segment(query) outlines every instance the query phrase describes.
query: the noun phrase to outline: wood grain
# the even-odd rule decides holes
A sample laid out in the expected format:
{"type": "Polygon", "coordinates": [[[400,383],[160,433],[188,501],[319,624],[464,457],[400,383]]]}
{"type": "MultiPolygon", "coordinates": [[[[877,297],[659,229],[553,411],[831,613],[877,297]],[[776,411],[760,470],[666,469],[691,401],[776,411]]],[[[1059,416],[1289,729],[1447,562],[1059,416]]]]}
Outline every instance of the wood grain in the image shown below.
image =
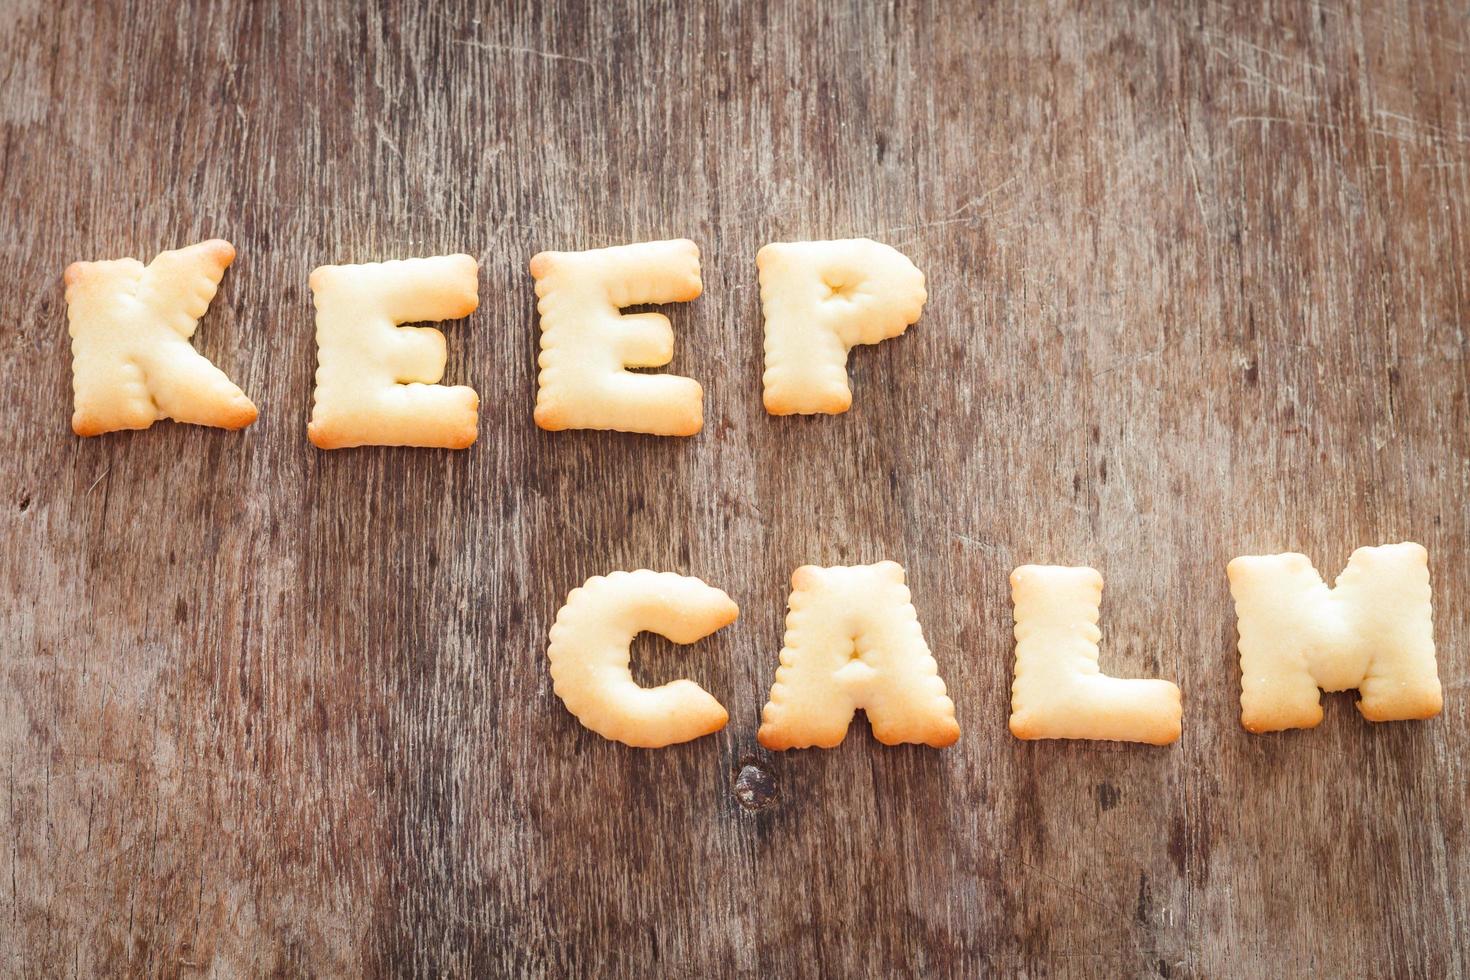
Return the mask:
{"type": "Polygon", "coordinates": [[[1462,2],[1004,3],[420,4],[10,2],[0,32],[0,284],[5,462],[0,489],[0,973],[8,975],[650,975],[1463,976],[1470,923],[1467,737],[1467,298],[1470,294],[1470,14],[1462,2]],[[1262,738],[1241,731],[1226,561],[1238,554],[1301,550],[1334,575],[1355,546],[1406,539],[1430,548],[1446,709],[1435,721],[1369,726],[1340,694],[1318,730],[1262,738]],[[449,382],[475,385],[484,403],[480,442],[467,453],[381,449],[319,453],[304,439],[315,353],[307,275],[312,266],[465,251],[483,261],[481,310],[449,326],[449,382]],[[673,369],[706,385],[706,431],[690,441],[535,429],[533,252],[683,236],[701,244],[706,295],[668,310],[679,338],[673,369]],[[955,749],[882,748],[859,723],[839,750],[768,755],[754,743],[795,566],[898,559],[965,728],[955,749]],[[141,256],[213,235],[240,249],[196,341],[262,408],[262,421],[239,435],[173,425],[82,441],[72,436],[61,272],[72,259],[141,256]],[[693,648],[639,641],[637,677],[694,676],[732,710],[723,733],[663,752],[630,751],[581,729],[552,695],[544,636],[565,593],[594,573],[641,566],[700,575],[742,604],[740,623],[693,648]],[[762,411],[756,249],[769,240],[855,236],[890,241],[927,271],[932,298],[907,336],[853,354],[854,409],[842,418],[772,419],[762,411]],[[1006,575],[1022,562],[1092,564],[1105,574],[1103,664],[1113,674],[1174,678],[1185,690],[1185,738],[1172,749],[1016,742],[1006,732],[1011,641],[1006,575]]]}

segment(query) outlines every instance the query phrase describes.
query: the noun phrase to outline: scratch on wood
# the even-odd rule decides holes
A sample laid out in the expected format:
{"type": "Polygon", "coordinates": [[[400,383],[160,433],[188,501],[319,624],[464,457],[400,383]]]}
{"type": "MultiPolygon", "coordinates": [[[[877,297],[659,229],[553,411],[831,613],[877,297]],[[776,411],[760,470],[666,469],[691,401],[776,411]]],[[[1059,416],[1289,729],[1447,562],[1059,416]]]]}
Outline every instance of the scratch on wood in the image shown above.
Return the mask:
{"type": "Polygon", "coordinates": [[[590,67],[597,67],[591,60],[583,57],[530,48],[499,44],[469,39],[462,39],[454,43],[480,50],[501,53],[515,54],[556,61],[570,61],[590,67]]]}

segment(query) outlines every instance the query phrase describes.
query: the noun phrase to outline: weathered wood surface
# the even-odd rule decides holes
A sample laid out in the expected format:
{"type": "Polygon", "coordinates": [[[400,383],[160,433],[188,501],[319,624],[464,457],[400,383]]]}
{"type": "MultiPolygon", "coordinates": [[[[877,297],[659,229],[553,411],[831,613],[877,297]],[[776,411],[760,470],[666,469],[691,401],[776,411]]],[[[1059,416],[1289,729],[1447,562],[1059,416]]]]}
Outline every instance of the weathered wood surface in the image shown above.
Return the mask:
{"type": "Polygon", "coordinates": [[[535,5],[134,4],[10,0],[0,30],[0,309],[4,310],[0,714],[0,973],[13,976],[303,974],[850,975],[893,971],[1068,976],[1463,975],[1469,924],[1467,366],[1470,14],[1455,2],[1116,4],[669,4],[666,9],[535,5]],[[1356,546],[1405,539],[1430,547],[1446,708],[1433,722],[1370,726],[1338,695],[1317,731],[1256,738],[1241,731],[1226,562],[1236,554],[1302,550],[1333,575],[1356,546]],[[480,443],[465,453],[380,449],[319,453],[304,440],[315,352],[307,274],[314,265],[466,250],[483,260],[481,310],[448,328],[451,382],[475,385],[485,402],[480,443]],[[706,384],[707,430],[692,440],[539,431],[531,424],[535,330],[531,254],[678,235],[701,244],[706,295],[670,311],[679,340],[673,368],[706,384]],[[965,729],[948,752],[878,746],[860,722],[840,749],[769,755],[754,740],[796,565],[899,559],[965,729]],[[263,419],[241,435],[173,425],[82,441],[73,437],[61,270],[73,259],[142,256],[212,235],[240,248],[196,343],[262,405],[263,419]],[[699,574],[742,604],[740,623],[692,649],[651,641],[637,648],[639,677],[695,676],[732,709],[722,734],[661,752],[631,751],[581,730],[550,691],[543,638],[565,593],[593,573],[642,566],[699,574]],[[895,243],[929,274],[930,305],[906,337],[854,354],[856,406],[843,418],[773,419],[762,412],[756,248],[770,240],[853,235],[895,243]],[[1175,748],[1018,743],[1008,736],[1009,568],[1030,561],[1095,565],[1105,574],[1104,659],[1110,672],[1177,679],[1186,695],[1185,737],[1175,748]],[[732,790],[748,757],[770,769],[777,800],[749,813],[732,790]]]}

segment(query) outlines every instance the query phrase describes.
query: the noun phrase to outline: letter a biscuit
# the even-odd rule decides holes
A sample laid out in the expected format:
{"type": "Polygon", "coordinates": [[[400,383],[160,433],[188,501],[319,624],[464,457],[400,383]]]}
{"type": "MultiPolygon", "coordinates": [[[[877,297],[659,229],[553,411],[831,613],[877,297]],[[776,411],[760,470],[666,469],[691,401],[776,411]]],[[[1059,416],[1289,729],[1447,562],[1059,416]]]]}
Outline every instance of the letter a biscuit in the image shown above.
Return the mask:
{"type": "Polygon", "coordinates": [[[883,744],[920,743],[939,748],[953,744],[960,735],[953,704],[924,638],[900,564],[888,561],[873,565],[846,567],[801,566],[793,575],[784,646],[758,733],[759,743],[772,750],[811,747],[833,748],[843,740],[855,710],[865,708],[874,736],[883,744]]]}

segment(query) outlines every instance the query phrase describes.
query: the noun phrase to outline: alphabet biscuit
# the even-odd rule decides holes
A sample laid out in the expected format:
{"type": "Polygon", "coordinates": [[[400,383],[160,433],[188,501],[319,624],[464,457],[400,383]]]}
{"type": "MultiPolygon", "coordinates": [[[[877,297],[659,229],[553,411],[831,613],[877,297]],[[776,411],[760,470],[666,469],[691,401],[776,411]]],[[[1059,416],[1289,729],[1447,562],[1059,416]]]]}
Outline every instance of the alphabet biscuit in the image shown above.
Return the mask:
{"type": "Polygon", "coordinates": [[[951,699],[925,640],[900,565],[889,560],[875,565],[825,568],[807,565],[794,571],[783,650],[757,736],[761,745],[774,750],[810,747],[833,748],[842,741],[856,709],[865,708],[874,735],[882,744],[921,743],[938,748],[954,744],[960,733],[951,699]]]}
{"type": "Polygon", "coordinates": [[[1425,548],[1410,542],[1355,550],[1332,589],[1325,584],[1306,556],[1293,553],[1235,558],[1227,568],[1237,613],[1242,690],[1242,725],[1253,733],[1315,727],[1323,718],[1319,691],[1359,690],[1359,712],[1369,721],[1426,719],[1438,714],[1443,707],[1432,625],[1432,596],[1425,548]]]}
{"type": "Polygon", "coordinates": [[[74,432],[83,437],[124,429],[147,429],[159,418],[230,429],[244,428],[257,418],[257,408],[227,376],[196,351],[189,342],[236,253],[231,243],[216,239],[159,254],[147,267],[133,259],[72,263],[64,275],[73,358],[74,432]]]}
{"type": "Polygon", "coordinates": [[[846,367],[849,349],[860,344],[872,344],[901,335],[920,315],[927,298],[924,276],[906,256],[891,247],[865,238],[835,241],[776,243],[765,245],[756,255],[765,323],[764,405],[771,414],[845,413],[853,402],[846,367]]]}
{"type": "Polygon", "coordinates": [[[446,367],[447,351],[444,335],[435,328],[400,327],[401,323],[458,319],[468,315],[478,307],[478,263],[472,256],[461,254],[356,265],[320,266],[309,278],[315,301],[318,360],[313,409],[307,432],[312,443],[323,449],[376,445],[466,448],[477,438],[478,395],[471,387],[439,385],[446,367]]]}
{"type": "Polygon", "coordinates": [[[656,312],[623,315],[621,309],[633,305],[690,301],[702,294],[698,247],[688,239],[640,243],[580,252],[543,252],[533,257],[529,269],[536,282],[541,333],[535,422],[543,429],[605,429],[669,436],[691,436],[702,429],[702,387],[692,379],[668,374],[635,374],[626,368],[662,367],[672,361],[674,338],[669,319],[656,312]]]}
{"type": "Polygon", "coordinates": [[[1164,680],[1115,678],[1102,674],[1099,665],[1099,608],[1103,585],[1102,576],[1093,568],[1025,565],[1014,570],[1010,578],[1014,605],[1016,653],[1009,728],[1020,739],[1056,738],[1131,741],[1162,745],[1176,741],[1180,737],[1182,708],[1179,687],[1164,680]]]}
{"type": "Polygon", "coordinates": [[[725,593],[695,578],[645,569],[594,577],[569,594],[550,632],[547,654],[556,694],[584,726],[606,737],[632,746],[654,748],[687,741],[722,729],[729,717],[724,707],[692,680],[680,679],[655,688],[640,688],[629,670],[631,640],[642,631],[654,631],[680,644],[693,643],[736,620],[739,608],[725,593]]]}

